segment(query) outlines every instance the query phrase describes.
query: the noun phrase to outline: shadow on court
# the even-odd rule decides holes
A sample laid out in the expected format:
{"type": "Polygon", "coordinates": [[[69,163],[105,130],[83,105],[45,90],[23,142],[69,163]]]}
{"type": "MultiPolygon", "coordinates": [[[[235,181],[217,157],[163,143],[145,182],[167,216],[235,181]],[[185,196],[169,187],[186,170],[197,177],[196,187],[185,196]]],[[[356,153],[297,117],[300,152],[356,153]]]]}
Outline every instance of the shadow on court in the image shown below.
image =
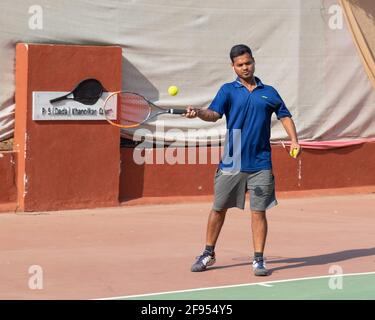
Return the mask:
{"type": "MultiPolygon", "coordinates": [[[[371,248],[361,249],[354,249],[342,251],[326,254],[321,255],[311,256],[296,258],[271,258],[267,259],[267,263],[271,274],[275,271],[290,269],[307,267],[310,266],[325,265],[344,261],[352,259],[364,257],[375,256],[375,247],[371,248]],[[287,264],[282,266],[273,268],[271,265],[276,263],[279,264],[287,264]]],[[[215,270],[245,266],[252,266],[250,257],[248,262],[238,263],[226,265],[210,267],[207,271],[211,270],[215,270]]]]}
{"type": "Polygon", "coordinates": [[[325,265],[352,259],[364,257],[375,256],[375,247],[371,248],[355,249],[348,250],[326,254],[321,255],[304,257],[298,258],[291,258],[279,259],[268,261],[268,264],[280,263],[284,263],[288,265],[273,268],[270,268],[271,272],[281,270],[296,268],[300,268],[310,266],[325,265]]]}

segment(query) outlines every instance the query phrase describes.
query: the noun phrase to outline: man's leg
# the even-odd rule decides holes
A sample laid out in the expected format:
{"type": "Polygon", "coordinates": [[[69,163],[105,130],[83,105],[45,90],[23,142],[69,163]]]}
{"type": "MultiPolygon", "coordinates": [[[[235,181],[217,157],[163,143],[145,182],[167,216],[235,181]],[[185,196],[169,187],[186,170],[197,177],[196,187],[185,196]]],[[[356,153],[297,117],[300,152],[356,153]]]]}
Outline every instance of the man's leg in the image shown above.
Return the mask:
{"type": "Polygon", "coordinates": [[[263,254],[266,242],[268,227],[266,215],[266,211],[276,205],[278,204],[275,195],[275,182],[272,170],[260,170],[249,175],[248,182],[248,189],[250,192],[250,200],[252,227],[252,231],[254,251],[253,268],[255,276],[265,276],[269,274],[266,268],[263,254]]]}
{"type": "Polygon", "coordinates": [[[225,219],[227,208],[235,207],[244,208],[248,174],[239,172],[234,173],[217,170],[214,181],[214,185],[215,197],[211,212],[210,213],[208,218],[206,234],[206,246],[203,254],[199,256],[190,270],[194,272],[204,271],[209,266],[215,263],[215,246],[225,219]]]}
{"type": "Polygon", "coordinates": [[[211,210],[208,219],[206,235],[206,247],[202,255],[198,257],[197,261],[193,265],[191,268],[191,272],[200,272],[206,270],[207,266],[212,266],[215,262],[215,254],[214,249],[222,227],[225,219],[227,209],[223,209],[225,210],[219,211],[211,210]]]}
{"type": "Polygon", "coordinates": [[[208,219],[206,237],[206,245],[209,246],[215,246],[220,233],[222,227],[224,223],[227,209],[222,209],[224,210],[220,211],[211,210],[208,219]]]}
{"type": "Polygon", "coordinates": [[[252,211],[251,217],[252,229],[253,242],[254,252],[263,253],[264,251],[266,240],[268,228],[267,220],[265,211],[252,211]]]}
{"type": "Polygon", "coordinates": [[[257,276],[267,276],[269,272],[266,268],[263,255],[264,249],[265,247],[268,228],[267,220],[265,211],[252,211],[252,230],[254,253],[254,257],[253,264],[254,274],[257,276]]]}

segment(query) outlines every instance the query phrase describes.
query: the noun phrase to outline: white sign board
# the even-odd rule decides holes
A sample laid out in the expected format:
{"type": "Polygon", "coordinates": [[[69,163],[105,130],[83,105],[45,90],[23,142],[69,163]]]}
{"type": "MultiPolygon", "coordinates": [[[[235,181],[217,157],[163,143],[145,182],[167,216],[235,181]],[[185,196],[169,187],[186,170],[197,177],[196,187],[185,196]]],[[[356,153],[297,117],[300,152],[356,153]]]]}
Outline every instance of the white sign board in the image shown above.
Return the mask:
{"type": "MultiPolygon", "coordinates": [[[[106,99],[111,93],[109,92],[104,92],[99,100],[93,105],[86,105],[71,99],[62,100],[51,104],[50,100],[67,94],[70,92],[50,92],[38,91],[33,93],[32,110],[32,120],[106,120],[103,107],[106,99]]],[[[109,99],[110,107],[114,111],[109,118],[111,121],[117,118],[117,99],[113,98],[109,99]]]]}

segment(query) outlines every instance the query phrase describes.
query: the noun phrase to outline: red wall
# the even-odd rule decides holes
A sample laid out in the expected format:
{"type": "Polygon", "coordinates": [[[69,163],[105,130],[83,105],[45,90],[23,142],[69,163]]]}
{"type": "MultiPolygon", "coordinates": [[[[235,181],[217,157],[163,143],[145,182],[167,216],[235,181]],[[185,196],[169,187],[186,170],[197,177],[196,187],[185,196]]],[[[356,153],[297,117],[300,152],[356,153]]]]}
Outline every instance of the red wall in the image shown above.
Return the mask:
{"type": "Polygon", "coordinates": [[[16,162],[16,153],[3,153],[2,154],[0,150],[0,213],[2,210],[11,210],[11,208],[15,207],[16,197],[16,191],[17,193],[16,184],[15,170],[16,162]]]}
{"type": "Polygon", "coordinates": [[[118,205],[119,165],[120,158],[119,145],[120,137],[118,128],[110,125],[104,120],[100,121],[32,121],[32,91],[70,91],[84,78],[97,78],[109,92],[121,90],[122,51],[120,47],[110,46],[47,45],[31,44],[18,44],[16,48],[16,114],[14,148],[19,150],[16,173],[17,177],[17,199],[20,211],[60,210],[67,209],[118,205]]]}
{"type": "Polygon", "coordinates": [[[375,143],[364,143],[366,144],[327,150],[322,150],[304,149],[301,158],[301,179],[298,179],[299,165],[299,160],[295,161],[280,147],[274,149],[273,159],[274,161],[274,168],[279,190],[281,191],[302,190],[318,189],[337,188],[354,187],[375,185],[375,143]]]}
{"type": "MultiPolygon", "coordinates": [[[[292,159],[280,145],[272,147],[273,166],[277,191],[287,191],[364,186],[369,185],[375,185],[375,142],[366,144],[329,150],[319,150],[305,149],[298,159],[292,159]]],[[[187,196],[209,195],[213,194],[213,179],[217,164],[152,164],[138,165],[133,162],[133,148],[125,148],[121,150],[122,167],[120,181],[120,200],[126,200],[144,197],[187,196]]],[[[155,149],[149,150],[155,159],[155,149]]]]}
{"type": "MultiPolygon", "coordinates": [[[[304,149],[300,159],[294,160],[288,155],[282,147],[273,147],[273,162],[277,191],[288,191],[367,186],[375,186],[375,142],[361,145],[329,150],[314,150],[304,149]]],[[[177,164],[173,165],[165,164],[156,164],[136,165],[133,160],[133,148],[122,148],[121,153],[121,167],[119,196],[122,201],[147,197],[188,196],[211,195],[213,191],[213,180],[216,164],[205,164],[187,165],[177,164]]],[[[9,210],[9,203],[16,200],[16,189],[14,183],[15,155],[5,154],[0,160],[0,175],[1,179],[0,190],[0,211],[9,210]]],[[[150,150],[151,154],[155,157],[155,150],[150,150]]]]}

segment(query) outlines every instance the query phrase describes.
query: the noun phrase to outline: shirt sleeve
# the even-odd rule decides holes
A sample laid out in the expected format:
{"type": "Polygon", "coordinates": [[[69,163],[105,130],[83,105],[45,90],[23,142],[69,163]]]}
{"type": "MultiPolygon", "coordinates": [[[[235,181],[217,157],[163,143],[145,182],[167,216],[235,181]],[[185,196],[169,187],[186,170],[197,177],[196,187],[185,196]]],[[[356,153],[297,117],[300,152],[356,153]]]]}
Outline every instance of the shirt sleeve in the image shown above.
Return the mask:
{"type": "Polygon", "coordinates": [[[225,85],[223,85],[219,90],[208,108],[208,109],[217,112],[222,118],[223,114],[225,114],[228,109],[229,103],[228,104],[229,98],[229,96],[227,90],[225,89],[225,85]]]}
{"type": "Polygon", "coordinates": [[[275,110],[275,115],[276,113],[277,119],[279,119],[280,121],[281,118],[288,117],[292,118],[292,116],[290,112],[286,106],[283,100],[280,95],[279,95],[276,90],[277,97],[278,99],[278,103],[275,110]]]}

